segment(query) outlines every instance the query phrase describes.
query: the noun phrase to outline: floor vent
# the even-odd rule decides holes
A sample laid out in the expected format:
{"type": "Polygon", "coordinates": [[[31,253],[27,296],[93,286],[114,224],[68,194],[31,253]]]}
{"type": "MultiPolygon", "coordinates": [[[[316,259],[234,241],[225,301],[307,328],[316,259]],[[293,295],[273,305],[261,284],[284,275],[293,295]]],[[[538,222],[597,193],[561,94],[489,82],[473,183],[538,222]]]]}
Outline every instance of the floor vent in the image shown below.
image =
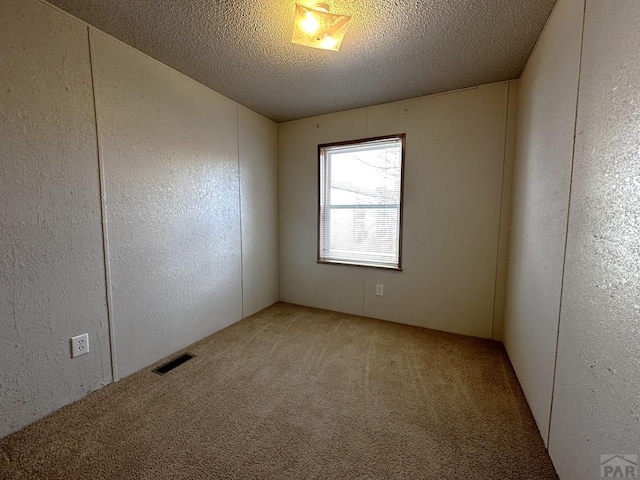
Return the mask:
{"type": "Polygon", "coordinates": [[[153,372],[157,374],[162,375],[176,368],[196,356],[192,354],[186,353],[166,363],[153,370],[153,372]]]}

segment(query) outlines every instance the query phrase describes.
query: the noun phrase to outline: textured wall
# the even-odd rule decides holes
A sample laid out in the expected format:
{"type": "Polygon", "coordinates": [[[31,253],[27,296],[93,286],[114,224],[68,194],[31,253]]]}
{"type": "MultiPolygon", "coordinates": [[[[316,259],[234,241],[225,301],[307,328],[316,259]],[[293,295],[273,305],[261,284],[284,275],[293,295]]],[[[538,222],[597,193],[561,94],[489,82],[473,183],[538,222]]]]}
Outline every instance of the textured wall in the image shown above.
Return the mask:
{"type": "Polygon", "coordinates": [[[36,0],[0,2],[0,125],[0,437],[11,432],[111,381],[109,326],[113,330],[116,374],[123,377],[241,318],[243,306],[242,279],[247,286],[244,305],[249,314],[277,301],[277,125],[148,57],[91,28],[91,45],[86,25],[36,0]],[[91,353],[73,360],[70,356],[69,337],[86,332],[90,335],[91,353]],[[102,225],[100,165],[103,169],[105,221],[102,225]],[[107,312],[107,290],[112,294],[111,324],[107,312]],[[108,247],[106,271],[103,241],[108,247]],[[96,111],[92,86],[92,72],[95,83],[96,111]],[[104,279],[109,271],[110,290],[104,279]]]}
{"type": "Polygon", "coordinates": [[[576,148],[569,220],[567,255],[558,350],[557,372],[549,446],[551,455],[561,477],[569,479],[599,478],[600,453],[640,454],[640,252],[640,55],[640,3],[634,0],[617,0],[613,2],[587,0],[583,55],[578,110],[576,148]]]}
{"type": "Polygon", "coordinates": [[[37,1],[3,0],[0,4],[0,238],[0,437],[111,381],[101,224],[100,198],[89,50],[86,27],[37,1]],[[89,332],[91,354],[71,360],[69,337],[89,332]]]}
{"type": "Polygon", "coordinates": [[[483,337],[491,337],[493,320],[507,109],[508,83],[501,83],[464,91],[285,123],[279,126],[280,164],[280,279],[281,299],[285,301],[483,337]],[[317,144],[402,132],[407,134],[405,174],[403,241],[403,272],[395,272],[316,263],[317,235],[317,144]],[[378,282],[385,285],[384,297],[375,297],[375,286],[378,282]]]}
{"type": "Polygon", "coordinates": [[[317,264],[317,144],[366,137],[367,109],[350,111],[278,125],[279,145],[279,214],[280,300],[355,314],[363,314],[363,269],[336,265],[317,264]]]}
{"type": "Polygon", "coordinates": [[[113,297],[112,320],[114,326],[118,377],[123,377],[241,318],[241,260],[237,117],[237,107],[235,103],[104,34],[92,30],[98,123],[107,197],[107,224],[113,297]]]}
{"type": "Polygon", "coordinates": [[[496,276],[496,287],[494,303],[494,317],[492,338],[497,340],[504,341],[504,332],[506,285],[508,276],[512,205],[512,191],[514,160],[515,156],[517,121],[517,109],[519,93],[519,79],[509,82],[507,122],[505,137],[505,151],[502,186],[500,227],[496,276]]]}
{"type": "Polygon", "coordinates": [[[243,316],[248,316],[279,300],[278,263],[278,195],[277,124],[244,107],[238,106],[238,125],[242,237],[242,274],[243,316]]]}
{"type": "Polygon", "coordinates": [[[547,443],[555,360],[569,195],[578,83],[584,0],[562,0],[557,5],[520,80],[519,88],[516,158],[514,163],[510,258],[506,306],[505,344],[511,360],[545,442],[547,443]]]}

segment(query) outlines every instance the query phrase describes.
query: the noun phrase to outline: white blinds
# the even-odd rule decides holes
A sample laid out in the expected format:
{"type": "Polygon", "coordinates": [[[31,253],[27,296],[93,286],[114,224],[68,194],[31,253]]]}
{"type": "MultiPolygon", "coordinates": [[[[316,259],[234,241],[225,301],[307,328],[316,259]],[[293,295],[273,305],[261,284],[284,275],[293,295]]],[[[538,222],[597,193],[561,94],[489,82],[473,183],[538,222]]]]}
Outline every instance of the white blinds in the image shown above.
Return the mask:
{"type": "Polygon", "coordinates": [[[403,149],[403,135],[348,144],[328,145],[320,146],[319,261],[362,265],[396,269],[400,269],[400,243],[403,149]]]}

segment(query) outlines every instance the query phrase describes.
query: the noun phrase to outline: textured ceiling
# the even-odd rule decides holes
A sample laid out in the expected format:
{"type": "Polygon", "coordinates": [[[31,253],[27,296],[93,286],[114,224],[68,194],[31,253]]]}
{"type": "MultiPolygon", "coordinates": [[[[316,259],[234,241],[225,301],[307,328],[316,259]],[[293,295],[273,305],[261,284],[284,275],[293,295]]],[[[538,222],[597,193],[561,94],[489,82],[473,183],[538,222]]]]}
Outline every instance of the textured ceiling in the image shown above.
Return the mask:
{"type": "Polygon", "coordinates": [[[49,0],[59,7],[236,101],[278,122],[409,98],[518,77],[554,5],[557,0],[334,0],[329,2],[332,12],[353,15],[340,52],[323,51],[290,43],[296,0],[49,0]]]}

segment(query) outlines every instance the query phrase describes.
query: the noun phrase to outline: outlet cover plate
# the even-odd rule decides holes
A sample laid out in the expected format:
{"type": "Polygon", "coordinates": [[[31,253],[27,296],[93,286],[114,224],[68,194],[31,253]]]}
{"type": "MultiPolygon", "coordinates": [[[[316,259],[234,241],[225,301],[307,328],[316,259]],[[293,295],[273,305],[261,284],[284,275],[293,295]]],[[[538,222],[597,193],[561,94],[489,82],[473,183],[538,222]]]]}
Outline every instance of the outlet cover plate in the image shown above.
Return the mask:
{"type": "Polygon", "coordinates": [[[88,333],[84,333],[86,334],[79,335],[71,338],[71,354],[72,358],[73,358],[89,353],[89,338],[88,333]]]}
{"type": "Polygon", "coordinates": [[[383,296],[384,294],[384,285],[382,284],[376,284],[376,296],[383,296]]]}

